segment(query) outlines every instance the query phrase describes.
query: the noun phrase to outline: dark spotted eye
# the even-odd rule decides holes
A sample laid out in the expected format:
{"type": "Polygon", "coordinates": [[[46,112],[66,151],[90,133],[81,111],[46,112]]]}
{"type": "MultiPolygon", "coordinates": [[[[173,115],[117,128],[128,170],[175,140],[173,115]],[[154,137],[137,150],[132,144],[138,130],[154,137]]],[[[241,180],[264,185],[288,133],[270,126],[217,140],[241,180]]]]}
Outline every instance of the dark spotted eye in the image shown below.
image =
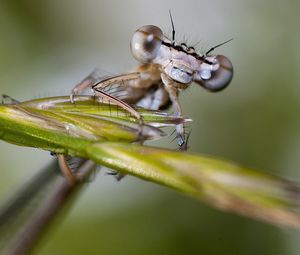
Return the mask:
{"type": "Polygon", "coordinates": [[[205,88],[211,91],[219,91],[227,87],[231,81],[233,76],[233,66],[229,59],[226,57],[222,55],[218,55],[214,57],[207,57],[206,60],[211,63],[203,63],[198,73],[197,72],[197,77],[196,82],[198,83],[205,88]]]}
{"type": "Polygon", "coordinates": [[[162,43],[162,40],[163,34],[160,28],[157,27],[152,25],[147,25],[140,28],[133,34],[130,45],[133,56],[139,61],[143,63],[145,63],[149,62],[154,59],[157,55],[159,50],[162,43]]]}

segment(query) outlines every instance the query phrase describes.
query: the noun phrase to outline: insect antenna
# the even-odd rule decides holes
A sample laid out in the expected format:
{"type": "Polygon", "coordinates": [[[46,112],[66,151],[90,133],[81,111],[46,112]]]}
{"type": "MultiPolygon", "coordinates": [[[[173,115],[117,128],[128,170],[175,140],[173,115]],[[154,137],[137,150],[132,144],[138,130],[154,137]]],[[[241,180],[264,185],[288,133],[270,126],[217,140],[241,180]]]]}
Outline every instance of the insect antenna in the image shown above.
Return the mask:
{"type": "Polygon", "coordinates": [[[170,8],[169,10],[169,14],[172,27],[172,39],[171,44],[174,45],[175,45],[175,29],[173,20],[170,8]]]}
{"type": "Polygon", "coordinates": [[[233,38],[232,38],[228,40],[215,46],[211,48],[206,52],[205,53],[204,55],[206,56],[211,52],[215,50],[217,48],[233,40],[233,38]]]}

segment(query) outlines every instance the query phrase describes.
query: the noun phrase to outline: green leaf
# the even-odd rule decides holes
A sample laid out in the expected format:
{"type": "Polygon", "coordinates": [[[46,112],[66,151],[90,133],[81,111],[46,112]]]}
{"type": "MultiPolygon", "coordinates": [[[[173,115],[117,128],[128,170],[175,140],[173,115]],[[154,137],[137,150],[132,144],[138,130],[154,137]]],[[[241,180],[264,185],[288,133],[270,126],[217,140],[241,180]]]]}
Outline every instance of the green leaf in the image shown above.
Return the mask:
{"type": "Polygon", "coordinates": [[[40,148],[54,152],[59,153],[86,157],[85,148],[95,141],[121,141],[131,143],[140,140],[158,139],[166,134],[157,127],[173,125],[185,121],[181,118],[164,114],[158,112],[147,110],[141,111],[145,125],[141,128],[138,124],[135,118],[130,116],[115,105],[97,102],[92,97],[78,97],[75,104],[70,103],[69,97],[57,97],[29,101],[20,104],[8,105],[0,105],[0,136],[2,140],[12,143],[20,145],[40,148]]]}
{"type": "Polygon", "coordinates": [[[89,158],[98,163],[138,177],[171,187],[204,201],[212,206],[222,210],[230,211],[278,225],[285,225],[291,227],[300,228],[300,216],[299,212],[300,200],[300,188],[295,184],[284,179],[259,172],[255,170],[243,167],[234,163],[212,157],[143,146],[107,142],[93,145],[87,149],[89,158]]]}
{"type": "MultiPolygon", "coordinates": [[[[223,160],[212,157],[133,144],[140,139],[138,135],[140,128],[136,120],[115,106],[95,101],[89,97],[79,97],[73,106],[67,97],[58,97],[30,101],[16,105],[0,105],[0,131],[1,139],[13,143],[25,146],[30,146],[89,159],[125,174],[129,174],[173,188],[181,192],[199,199],[212,206],[219,209],[233,212],[277,225],[283,225],[300,229],[300,216],[299,212],[300,190],[299,186],[280,177],[276,177],[223,160]]],[[[143,116],[144,123],[142,135],[144,139],[156,139],[162,136],[163,132],[157,128],[181,123],[187,120],[161,113],[145,110],[139,110],[143,116]]]]}

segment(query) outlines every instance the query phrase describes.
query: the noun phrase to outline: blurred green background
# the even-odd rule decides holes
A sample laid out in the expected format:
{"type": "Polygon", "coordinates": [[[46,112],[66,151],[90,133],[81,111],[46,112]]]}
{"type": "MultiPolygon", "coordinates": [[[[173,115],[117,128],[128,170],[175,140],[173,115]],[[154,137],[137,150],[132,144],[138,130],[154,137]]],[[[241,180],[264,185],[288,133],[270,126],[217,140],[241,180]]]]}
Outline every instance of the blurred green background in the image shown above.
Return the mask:
{"type": "MultiPolygon", "coordinates": [[[[233,41],[217,49],[216,53],[227,55],[235,66],[235,75],[232,83],[224,92],[212,94],[195,85],[180,96],[185,115],[193,119],[190,150],[222,157],[287,178],[299,182],[300,150],[300,64],[299,1],[260,0],[244,1],[233,0],[147,1],[125,1],[75,0],[71,1],[45,0],[14,1],[0,0],[0,94],[5,93],[19,100],[67,94],[74,85],[97,67],[107,73],[120,73],[128,71],[136,65],[129,49],[129,43],[132,33],[139,27],[146,24],[153,24],[162,28],[169,35],[171,31],[168,9],[172,11],[178,39],[188,38],[191,43],[200,42],[199,47],[203,50],[233,37],[233,41]]],[[[205,206],[197,201],[166,188],[128,176],[118,184],[112,177],[100,173],[87,186],[70,211],[47,235],[39,245],[36,254],[231,254],[300,254],[300,233],[289,229],[282,229],[237,216],[216,211],[205,206]]],[[[17,187],[40,169],[51,157],[48,152],[14,146],[0,142],[1,177],[0,182],[0,201],[4,201],[17,187]]],[[[170,143],[171,138],[153,144],[176,148],[176,143],[170,143]]]]}

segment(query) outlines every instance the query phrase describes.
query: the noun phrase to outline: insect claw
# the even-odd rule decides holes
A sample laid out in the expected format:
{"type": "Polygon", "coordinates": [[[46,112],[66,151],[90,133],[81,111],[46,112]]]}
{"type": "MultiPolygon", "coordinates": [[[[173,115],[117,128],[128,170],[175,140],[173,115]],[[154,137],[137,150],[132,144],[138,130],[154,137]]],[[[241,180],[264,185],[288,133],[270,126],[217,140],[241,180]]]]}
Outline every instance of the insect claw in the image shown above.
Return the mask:
{"type": "Polygon", "coordinates": [[[126,175],[126,174],[119,173],[116,175],[116,179],[117,181],[121,181],[126,175]]]}
{"type": "Polygon", "coordinates": [[[118,173],[118,172],[114,170],[110,170],[105,173],[108,175],[116,176],[118,173]]]}
{"type": "Polygon", "coordinates": [[[188,133],[187,131],[186,140],[182,146],[180,146],[179,150],[182,151],[187,151],[189,147],[188,144],[189,139],[191,134],[191,129],[188,133]]]}
{"type": "Polygon", "coordinates": [[[188,143],[186,142],[180,146],[179,149],[181,151],[187,151],[189,147],[188,148],[188,143]]]}
{"type": "Polygon", "coordinates": [[[178,139],[178,143],[179,147],[182,147],[185,143],[184,139],[182,135],[183,134],[178,134],[177,139],[178,139]]]}
{"type": "Polygon", "coordinates": [[[109,175],[114,176],[117,181],[121,181],[126,175],[127,174],[120,173],[116,171],[112,170],[109,171],[105,174],[109,175]]]}

